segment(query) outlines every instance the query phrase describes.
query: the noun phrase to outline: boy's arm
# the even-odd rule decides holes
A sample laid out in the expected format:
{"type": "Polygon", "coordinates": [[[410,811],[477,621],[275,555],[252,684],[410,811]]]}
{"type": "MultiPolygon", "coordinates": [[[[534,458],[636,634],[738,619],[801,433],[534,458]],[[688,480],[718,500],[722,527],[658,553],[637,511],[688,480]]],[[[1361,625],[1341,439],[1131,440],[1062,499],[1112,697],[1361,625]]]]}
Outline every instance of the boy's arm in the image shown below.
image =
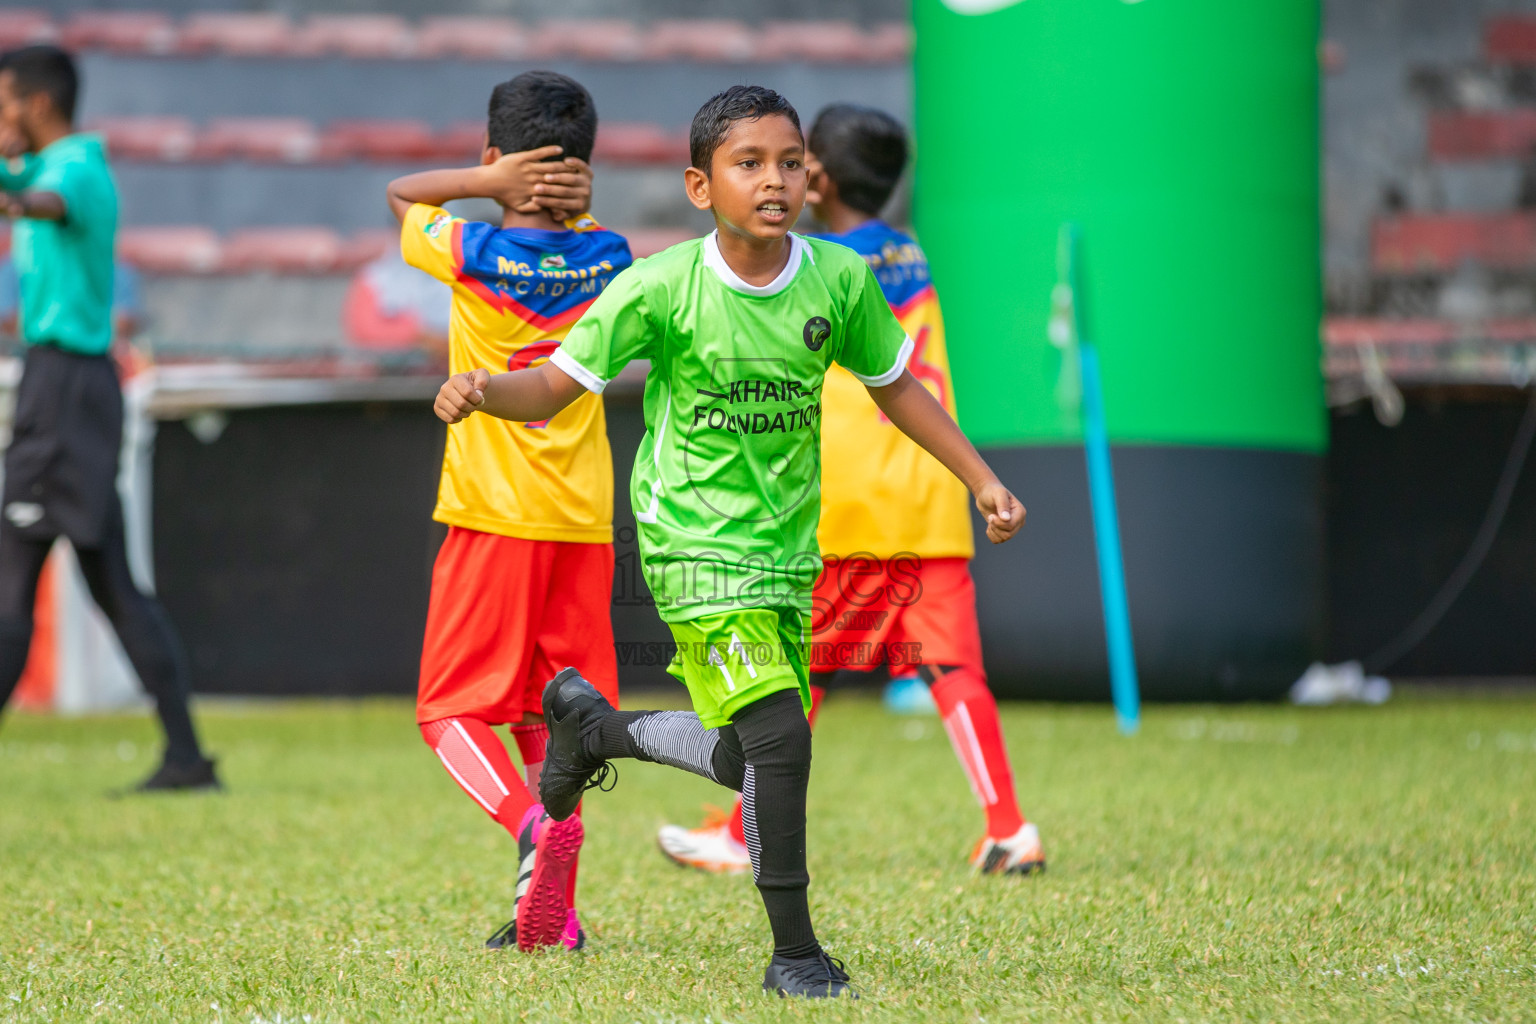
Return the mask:
{"type": "Polygon", "coordinates": [[[62,197],[57,193],[49,191],[28,191],[20,193],[0,193],[0,215],[14,219],[63,220],[68,209],[62,197]]]}
{"type": "Polygon", "coordinates": [[[994,543],[1002,543],[1011,538],[1023,523],[1026,510],[1002,484],[944,408],[907,370],[894,381],[886,386],[867,386],[867,390],[881,411],[901,430],[937,459],[969,488],[975,497],[977,507],[987,521],[986,535],[994,543]]]}
{"type": "Polygon", "coordinates": [[[551,361],[535,367],[493,375],[483,368],[451,376],[441,387],[433,408],[439,418],[450,425],[461,421],[475,411],[514,421],[534,421],[550,419],[586,392],[586,388],[551,361]]]}
{"type": "Polygon", "coordinates": [[[586,212],[590,205],[592,173],[587,163],[576,158],[559,159],[561,146],[548,146],[526,152],[509,154],[488,165],[425,171],[395,179],[387,188],[388,201],[393,214],[402,222],[411,206],[417,203],[439,207],[450,201],[468,198],[488,198],[519,212],[529,213],[544,210],[557,214],[575,216],[586,212]]]}

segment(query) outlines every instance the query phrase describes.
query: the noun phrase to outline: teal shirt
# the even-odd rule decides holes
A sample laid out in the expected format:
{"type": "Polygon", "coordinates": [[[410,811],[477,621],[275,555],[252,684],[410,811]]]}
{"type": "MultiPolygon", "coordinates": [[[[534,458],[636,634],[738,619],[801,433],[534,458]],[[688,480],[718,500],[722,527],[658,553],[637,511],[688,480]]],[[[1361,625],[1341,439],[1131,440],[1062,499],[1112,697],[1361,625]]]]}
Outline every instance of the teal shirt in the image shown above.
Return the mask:
{"type": "Polygon", "coordinates": [[[73,134],[55,141],[38,153],[10,162],[0,160],[0,189],[13,192],[35,191],[56,193],[62,197],[67,215],[60,221],[19,219],[13,229],[13,256],[19,280],[19,333],[26,344],[51,343],[71,352],[90,355],[105,353],[111,345],[114,249],[118,212],[117,193],[101,137],[93,134],[73,134]]]}

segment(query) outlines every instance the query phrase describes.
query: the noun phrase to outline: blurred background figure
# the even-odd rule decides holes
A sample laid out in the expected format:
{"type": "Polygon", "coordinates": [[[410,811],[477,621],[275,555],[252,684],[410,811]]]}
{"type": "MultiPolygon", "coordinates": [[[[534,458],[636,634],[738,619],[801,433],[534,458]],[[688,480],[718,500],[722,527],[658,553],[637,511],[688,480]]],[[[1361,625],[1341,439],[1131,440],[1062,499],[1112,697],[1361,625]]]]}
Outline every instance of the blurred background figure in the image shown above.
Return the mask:
{"type": "Polygon", "coordinates": [[[71,541],[94,600],[109,618],[145,689],[153,698],[167,741],[162,765],[138,790],[217,788],[213,763],[203,755],[188,711],[190,677],[180,642],[159,602],[139,589],[129,569],[123,512],[116,488],[124,409],[116,371],[109,353],[114,331],[112,306],[117,197],[100,138],[74,130],[78,79],[72,59],[58,48],[36,45],[0,58],[0,148],[11,160],[0,173],[0,211],[15,221],[15,264],[19,295],[19,335],[27,347],[6,463],[0,520],[0,709],[7,703],[23,672],[31,643],[37,584],[57,538],[71,541]]]}

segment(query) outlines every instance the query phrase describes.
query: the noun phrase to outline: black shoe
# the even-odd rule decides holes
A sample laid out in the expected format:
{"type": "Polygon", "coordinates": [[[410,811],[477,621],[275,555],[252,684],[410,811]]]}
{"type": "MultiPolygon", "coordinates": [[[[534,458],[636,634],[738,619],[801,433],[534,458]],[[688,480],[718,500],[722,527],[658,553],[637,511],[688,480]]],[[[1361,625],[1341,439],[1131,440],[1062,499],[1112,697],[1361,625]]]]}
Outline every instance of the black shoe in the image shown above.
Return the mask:
{"type": "Polygon", "coordinates": [[[791,959],[774,955],[765,973],[763,984],[764,990],[780,995],[813,998],[835,998],[842,997],[857,999],[858,995],[851,985],[849,976],[843,968],[842,962],[822,951],[811,957],[791,959]]]}
{"type": "Polygon", "coordinates": [[[180,762],[164,761],[154,773],[125,793],[143,793],[167,791],[221,791],[222,786],[215,772],[215,763],[212,759],[201,758],[192,762],[180,762]]]}
{"type": "Polygon", "coordinates": [[[589,759],[582,751],[581,734],[614,710],[607,700],[572,667],[560,671],[548,684],[543,695],[544,716],[549,732],[544,763],[539,781],[540,801],[551,818],[564,821],[575,811],[585,790],[592,788],[611,789],[610,772],[616,783],[616,772],[608,761],[589,759]]]}
{"type": "Polygon", "coordinates": [[[485,941],[485,948],[496,950],[507,948],[515,948],[517,944],[516,918],[515,917],[485,941]]]}

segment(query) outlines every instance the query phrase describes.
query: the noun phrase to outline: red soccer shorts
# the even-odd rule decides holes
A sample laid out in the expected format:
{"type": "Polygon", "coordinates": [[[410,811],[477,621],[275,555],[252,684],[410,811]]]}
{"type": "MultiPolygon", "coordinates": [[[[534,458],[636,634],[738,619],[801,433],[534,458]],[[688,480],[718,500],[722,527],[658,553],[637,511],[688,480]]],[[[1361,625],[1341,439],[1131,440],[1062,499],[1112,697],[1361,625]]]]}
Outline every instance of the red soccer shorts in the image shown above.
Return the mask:
{"type": "Polygon", "coordinates": [[[848,558],[828,557],[814,589],[809,661],[812,673],[825,673],[843,669],[869,671],[884,663],[895,669],[923,664],[970,668],[984,682],[974,586],[967,559],[958,557],[926,559],[908,555],[885,560],[861,555],[848,558]]]}
{"type": "Polygon", "coordinates": [[[435,562],[420,673],[417,718],[420,724],[464,715],[492,724],[519,723],[525,713],[541,714],[543,686],[562,668],[574,665],[611,703],[618,704],[617,670],[610,613],[614,560],[613,545],[528,540],[451,526],[435,562]]]}

